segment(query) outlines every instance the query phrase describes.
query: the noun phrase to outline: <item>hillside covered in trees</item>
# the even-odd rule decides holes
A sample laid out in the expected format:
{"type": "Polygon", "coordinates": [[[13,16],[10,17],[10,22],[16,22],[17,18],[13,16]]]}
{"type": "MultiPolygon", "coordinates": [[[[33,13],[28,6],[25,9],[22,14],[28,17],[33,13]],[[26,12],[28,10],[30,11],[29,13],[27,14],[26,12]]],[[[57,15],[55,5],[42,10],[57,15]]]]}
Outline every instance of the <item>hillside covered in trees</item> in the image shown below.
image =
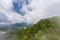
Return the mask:
{"type": "Polygon", "coordinates": [[[7,33],[7,35],[8,39],[5,40],[60,40],[60,29],[59,22],[60,24],[59,20],[60,20],[58,17],[51,17],[53,18],[42,19],[38,22],[32,26],[27,28],[28,27],[20,29],[12,31],[12,32],[7,33]]]}

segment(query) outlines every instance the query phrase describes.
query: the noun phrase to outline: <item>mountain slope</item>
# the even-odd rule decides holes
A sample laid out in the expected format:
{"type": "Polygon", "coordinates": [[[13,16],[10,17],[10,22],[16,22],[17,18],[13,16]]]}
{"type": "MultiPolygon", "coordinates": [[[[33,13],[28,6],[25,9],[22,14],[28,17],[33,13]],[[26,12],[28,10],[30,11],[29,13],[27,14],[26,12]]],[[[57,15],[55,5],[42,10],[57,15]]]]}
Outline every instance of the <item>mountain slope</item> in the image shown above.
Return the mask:
{"type": "Polygon", "coordinates": [[[35,24],[31,27],[29,28],[25,28],[24,30],[24,28],[20,30],[16,30],[9,33],[7,34],[9,34],[8,37],[9,35],[8,40],[60,40],[60,30],[59,32],[60,28],[59,23],[58,25],[56,21],[59,19],[55,17],[51,18],[49,18],[40,20],[39,22],[35,24]]]}

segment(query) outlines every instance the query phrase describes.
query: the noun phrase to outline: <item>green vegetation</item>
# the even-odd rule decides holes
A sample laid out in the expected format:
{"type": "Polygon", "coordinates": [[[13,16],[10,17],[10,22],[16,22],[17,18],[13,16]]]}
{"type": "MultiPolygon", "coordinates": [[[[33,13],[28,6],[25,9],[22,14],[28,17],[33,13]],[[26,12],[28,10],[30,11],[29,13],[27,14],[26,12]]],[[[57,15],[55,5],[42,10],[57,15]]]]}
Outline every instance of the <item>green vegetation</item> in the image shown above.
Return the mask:
{"type": "Polygon", "coordinates": [[[60,28],[59,25],[57,20],[59,20],[55,17],[51,18],[43,19],[38,22],[31,27],[29,28],[24,28],[12,31],[13,32],[10,32],[7,34],[8,36],[7,35],[8,39],[6,40],[60,40],[60,30],[59,32],[60,28]]]}

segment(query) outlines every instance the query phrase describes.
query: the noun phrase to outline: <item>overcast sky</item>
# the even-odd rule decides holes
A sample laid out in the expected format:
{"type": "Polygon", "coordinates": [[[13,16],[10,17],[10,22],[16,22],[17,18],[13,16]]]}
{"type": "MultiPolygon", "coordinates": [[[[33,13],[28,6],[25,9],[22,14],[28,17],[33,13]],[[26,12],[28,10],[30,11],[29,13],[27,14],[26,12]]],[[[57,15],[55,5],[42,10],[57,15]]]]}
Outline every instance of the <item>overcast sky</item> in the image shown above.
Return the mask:
{"type": "Polygon", "coordinates": [[[0,0],[0,22],[2,22],[6,23],[6,22],[10,23],[14,23],[23,22],[34,23],[38,21],[43,18],[55,16],[59,16],[60,14],[60,0],[0,0]]]}

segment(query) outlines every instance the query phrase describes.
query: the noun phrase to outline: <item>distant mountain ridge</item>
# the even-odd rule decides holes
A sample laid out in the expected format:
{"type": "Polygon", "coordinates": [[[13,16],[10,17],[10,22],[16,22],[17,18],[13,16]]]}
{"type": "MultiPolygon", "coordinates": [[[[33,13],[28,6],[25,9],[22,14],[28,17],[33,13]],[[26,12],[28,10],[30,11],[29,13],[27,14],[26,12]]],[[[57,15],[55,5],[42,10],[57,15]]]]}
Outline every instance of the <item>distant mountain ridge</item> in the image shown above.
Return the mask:
{"type": "MultiPolygon", "coordinates": [[[[24,27],[29,27],[33,25],[34,24],[29,24],[25,22],[21,22],[23,23],[18,23],[5,25],[1,24],[0,26],[0,30],[4,30],[2,31],[7,30],[11,30],[16,29],[20,29],[24,27]]],[[[59,19],[60,16],[55,16],[57,17],[48,18],[46,18],[52,22],[59,24],[60,24],[60,17],[59,19]]],[[[40,19],[43,21],[45,19],[40,19]]],[[[39,23],[39,22],[38,21],[38,23],[39,23]]]]}
{"type": "Polygon", "coordinates": [[[21,22],[23,23],[18,23],[6,25],[0,25],[0,31],[8,31],[9,30],[10,31],[16,29],[22,29],[20,28],[31,26],[33,24],[27,24],[29,23],[21,22]]]}

